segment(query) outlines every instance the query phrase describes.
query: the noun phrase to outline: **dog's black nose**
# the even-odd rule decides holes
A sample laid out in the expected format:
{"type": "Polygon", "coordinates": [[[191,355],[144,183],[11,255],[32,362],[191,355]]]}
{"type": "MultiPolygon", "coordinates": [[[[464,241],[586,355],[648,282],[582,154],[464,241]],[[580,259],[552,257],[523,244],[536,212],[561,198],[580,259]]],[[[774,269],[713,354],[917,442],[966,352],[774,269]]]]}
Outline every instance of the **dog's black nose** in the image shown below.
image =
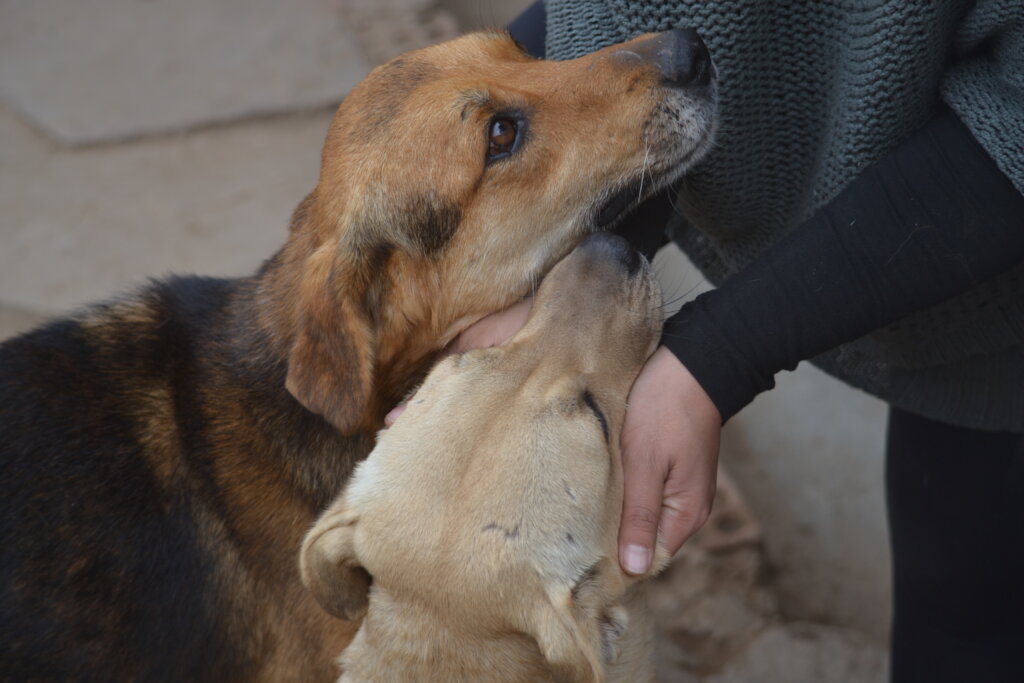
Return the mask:
{"type": "Polygon", "coordinates": [[[710,83],[712,72],[712,64],[709,50],[697,32],[690,28],[681,28],[661,33],[637,44],[634,49],[643,56],[653,60],[659,68],[664,84],[677,87],[705,86],[710,83]]]}
{"type": "Polygon", "coordinates": [[[609,233],[599,232],[588,236],[580,245],[580,249],[589,251],[600,257],[615,261],[625,268],[630,276],[634,274],[640,269],[642,261],[639,252],[623,237],[609,233]]]}

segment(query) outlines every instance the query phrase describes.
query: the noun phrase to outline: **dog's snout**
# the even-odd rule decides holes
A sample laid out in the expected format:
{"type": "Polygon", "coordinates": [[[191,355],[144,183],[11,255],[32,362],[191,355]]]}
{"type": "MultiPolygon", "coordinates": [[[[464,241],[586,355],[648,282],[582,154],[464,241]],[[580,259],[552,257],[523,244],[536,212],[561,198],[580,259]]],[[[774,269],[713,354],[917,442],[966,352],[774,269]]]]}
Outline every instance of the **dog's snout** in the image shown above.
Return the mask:
{"type": "Polygon", "coordinates": [[[643,41],[633,48],[643,57],[650,59],[656,64],[666,85],[678,87],[693,87],[706,86],[710,83],[712,75],[712,64],[709,50],[697,32],[689,27],[664,32],[643,41]]]}
{"type": "Polygon", "coordinates": [[[590,253],[595,257],[613,261],[624,267],[630,276],[639,271],[642,261],[639,253],[627,240],[620,236],[608,233],[595,233],[587,238],[581,245],[581,249],[590,253]]]}

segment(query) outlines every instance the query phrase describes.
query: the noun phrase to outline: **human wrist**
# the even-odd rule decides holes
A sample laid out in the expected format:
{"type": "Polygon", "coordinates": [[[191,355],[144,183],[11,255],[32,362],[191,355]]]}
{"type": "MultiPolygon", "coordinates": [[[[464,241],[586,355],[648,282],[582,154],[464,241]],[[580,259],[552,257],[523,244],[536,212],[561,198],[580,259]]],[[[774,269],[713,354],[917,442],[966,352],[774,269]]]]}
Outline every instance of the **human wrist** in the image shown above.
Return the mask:
{"type": "Polygon", "coordinates": [[[676,404],[685,406],[688,412],[697,419],[711,421],[721,424],[723,416],[706,390],[677,356],[667,346],[663,345],[657,349],[648,362],[651,369],[670,389],[676,404]]]}
{"type": "Polygon", "coordinates": [[[749,346],[735,346],[729,335],[723,333],[723,322],[719,319],[721,311],[715,300],[721,295],[720,290],[712,290],[687,304],[675,315],[666,322],[662,338],[663,347],[669,352],[691,377],[690,385],[697,385],[715,408],[719,419],[723,423],[748,404],[757,394],[774,387],[774,372],[761,371],[765,364],[749,357],[749,346]]]}

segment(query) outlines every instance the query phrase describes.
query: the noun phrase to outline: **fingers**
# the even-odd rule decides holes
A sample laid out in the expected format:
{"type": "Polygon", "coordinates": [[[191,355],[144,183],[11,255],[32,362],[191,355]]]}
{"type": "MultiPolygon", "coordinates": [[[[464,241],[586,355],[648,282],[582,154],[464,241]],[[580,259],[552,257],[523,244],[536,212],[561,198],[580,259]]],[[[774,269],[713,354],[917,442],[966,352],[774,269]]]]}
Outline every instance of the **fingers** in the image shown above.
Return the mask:
{"type": "MultiPolygon", "coordinates": [[[[442,357],[475,349],[492,347],[504,343],[523,327],[528,317],[533,301],[532,297],[527,297],[506,309],[488,315],[464,330],[442,353],[442,357]]],[[[384,421],[385,427],[391,427],[407,407],[407,400],[400,403],[385,415],[384,421]]]]}
{"type": "Polygon", "coordinates": [[[459,353],[473,349],[493,347],[504,343],[523,327],[529,314],[532,304],[532,298],[527,298],[501,311],[488,315],[472,325],[460,334],[452,344],[450,350],[455,353],[459,353]]]}
{"type": "Polygon", "coordinates": [[[408,404],[405,400],[396,406],[390,411],[386,415],[384,419],[385,427],[390,427],[406,409],[408,404]]]}
{"type": "Polygon", "coordinates": [[[660,530],[662,542],[670,556],[674,555],[688,538],[694,535],[706,522],[710,514],[715,493],[716,469],[712,469],[709,474],[702,470],[685,477],[680,475],[678,470],[673,470],[666,481],[664,497],[660,520],[660,530]]]}
{"type": "Polygon", "coordinates": [[[714,494],[721,427],[721,418],[714,404],[689,372],[667,349],[661,347],[652,355],[631,389],[621,438],[624,486],[623,512],[619,534],[619,556],[623,570],[633,575],[646,573],[649,569],[658,537],[670,553],[674,554],[686,539],[698,530],[709,515],[714,494]]]}
{"type": "Polygon", "coordinates": [[[624,458],[624,503],[619,538],[620,564],[625,571],[634,575],[644,574],[649,570],[658,536],[671,558],[678,551],[685,541],[698,531],[709,517],[714,499],[717,457],[692,462],[698,466],[690,468],[670,464],[668,473],[657,463],[667,458],[635,456],[624,458]]]}
{"type": "Polygon", "coordinates": [[[623,510],[619,536],[619,562],[625,571],[634,575],[644,574],[650,569],[662,511],[662,496],[665,480],[665,473],[652,458],[643,455],[623,458],[624,493],[623,510]]]}

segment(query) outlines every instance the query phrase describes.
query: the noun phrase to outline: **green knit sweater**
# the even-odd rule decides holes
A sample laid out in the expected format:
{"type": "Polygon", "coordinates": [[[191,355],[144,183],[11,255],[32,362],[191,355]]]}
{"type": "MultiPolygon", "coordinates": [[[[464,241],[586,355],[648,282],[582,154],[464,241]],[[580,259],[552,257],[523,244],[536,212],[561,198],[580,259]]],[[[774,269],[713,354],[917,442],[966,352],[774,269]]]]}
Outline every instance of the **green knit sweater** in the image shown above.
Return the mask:
{"type": "MultiPolygon", "coordinates": [[[[713,284],[722,282],[829,201],[864,168],[877,160],[930,118],[941,98],[955,111],[1018,189],[1024,192],[1024,0],[687,0],[674,2],[610,0],[547,0],[547,57],[554,59],[572,58],[644,32],[687,26],[696,28],[708,44],[719,73],[721,126],[716,148],[687,177],[679,199],[687,219],[672,228],[674,238],[713,284]]],[[[813,359],[823,369],[904,409],[949,422],[980,428],[1024,431],[1024,263],[961,295],[813,359]]]]}

